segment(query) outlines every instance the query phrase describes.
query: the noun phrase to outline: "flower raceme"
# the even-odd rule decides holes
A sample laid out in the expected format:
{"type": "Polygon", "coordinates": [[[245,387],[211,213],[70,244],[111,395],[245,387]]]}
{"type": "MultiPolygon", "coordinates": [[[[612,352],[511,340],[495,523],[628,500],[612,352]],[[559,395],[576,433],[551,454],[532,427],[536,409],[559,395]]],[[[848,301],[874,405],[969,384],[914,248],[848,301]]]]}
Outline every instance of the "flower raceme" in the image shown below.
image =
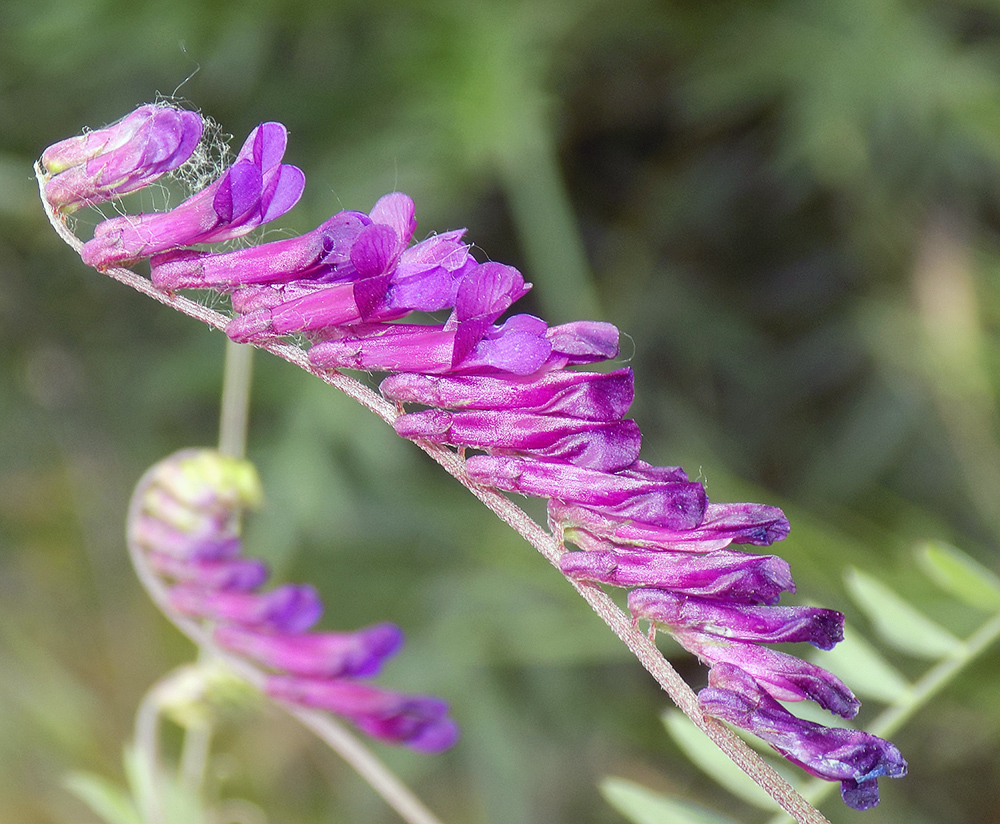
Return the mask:
{"type": "MultiPolygon", "coordinates": [[[[514,267],[476,260],[459,229],[411,243],[416,225],[413,202],[400,192],[383,196],[369,213],[343,210],[303,236],[227,251],[192,247],[238,237],[292,208],[305,182],[300,170],[281,163],[287,137],[281,124],[264,123],[250,135],[234,162],[217,180],[170,212],[116,217],[99,224],[83,251],[84,261],[98,269],[151,257],[151,282],[161,290],[208,289],[230,296],[234,315],[225,331],[237,342],[263,343],[290,336],[305,346],[314,369],[389,372],[379,388],[401,410],[393,425],[400,436],[476,452],[464,461],[468,478],[487,487],[548,499],[549,526],[577,549],[561,556],[561,571],[580,582],[629,588],[628,605],[634,618],[667,631],[709,667],[709,686],[699,695],[704,712],[755,734],[810,773],[841,784],[843,799],[859,810],[878,803],[877,778],[904,776],[907,765],[894,746],[869,734],[801,721],[778,702],[810,700],[840,717],[852,718],[860,705],[845,684],[821,668],[762,644],[803,642],[828,650],[843,637],[843,616],[834,610],[776,605],[783,592],[795,591],[789,568],[780,557],[739,552],[732,545],[768,546],[788,535],[789,524],[779,509],[759,504],[717,504],[678,467],[655,467],[639,459],[641,432],[626,415],[634,394],[632,370],[590,371],[576,369],[618,357],[618,330],[609,323],[582,321],[555,326],[527,313],[502,317],[531,287],[514,267]],[[447,311],[446,319],[413,313],[447,311]]],[[[216,623],[216,642],[275,670],[267,689],[287,701],[330,709],[372,734],[434,751],[452,743],[454,729],[439,701],[392,695],[352,680],[372,673],[398,645],[397,630],[379,627],[346,636],[310,632],[321,606],[311,588],[286,586],[261,594],[262,570],[239,556],[239,540],[214,517],[178,516],[177,501],[161,494],[161,510],[151,509],[132,526],[152,566],[173,582],[170,598],[175,609],[216,623]]],[[[188,148],[193,115],[166,107],[144,107],[115,126],[58,144],[42,157],[51,175],[45,192],[56,211],[135,189],[174,165],[188,148]]]]}
{"type": "Polygon", "coordinates": [[[242,556],[238,522],[244,509],[257,505],[262,495],[253,465],[207,449],[182,451],[156,464],[139,483],[130,510],[128,533],[134,556],[165,583],[167,601],[173,611],[211,626],[213,642],[222,649],[270,670],[263,683],[266,694],[290,704],[323,709],[346,718],[371,736],[428,753],[449,748],[457,739],[457,727],[449,717],[447,705],[436,697],[403,695],[361,680],[377,675],[385,661],[401,648],[403,639],[400,628],[386,622],[353,632],[313,632],[324,608],[316,591],[309,585],[285,585],[263,590],[269,572],[263,563],[242,556]]]}

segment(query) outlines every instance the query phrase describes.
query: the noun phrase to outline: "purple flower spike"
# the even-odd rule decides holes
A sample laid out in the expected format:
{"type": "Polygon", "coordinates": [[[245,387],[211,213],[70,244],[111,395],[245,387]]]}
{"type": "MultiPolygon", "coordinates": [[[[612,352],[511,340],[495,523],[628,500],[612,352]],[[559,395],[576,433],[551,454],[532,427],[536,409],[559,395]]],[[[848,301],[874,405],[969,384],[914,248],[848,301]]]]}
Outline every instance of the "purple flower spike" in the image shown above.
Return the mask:
{"type": "Polygon", "coordinates": [[[304,186],[304,176],[298,168],[280,163],[287,140],[286,128],[278,123],[263,123],[251,133],[233,164],[214,182],[169,212],[122,216],[107,220],[98,225],[93,238],[84,245],[81,255],[86,264],[99,269],[113,265],[133,262],[160,252],[200,243],[216,242],[242,236],[258,226],[283,214],[298,201],[304,186]]]}
{"type": "Polygon", "coordinates": [[[313,230],[301,236],[223,253],[198,252],[189,250],[167,252],[151,258],[151,279],[158,288],[169,290],[184,288],[212,288],[225,290],[249,284],[274,284],[303,279],[307,280],[336,279],[347,268],[346,276],[353,276],[356,272],[350,264],[350,250],[361,231],[371,220],[361,212],[341,211],[313,230]]]}
{"type": "Polygon", "coordinates": [[[197,586],[177,585],[170,590],[170,600],[175,609],[185,614],[220,622],[231,623],[244,627],[290,633],[305,632],[319,620],[323,607],[318,595],[313,587],[306,585],[284,585],[262,594],[206,590],[197,586]]]}
{"type": "Polygon", "coordinates": [[[287,702],[326,710],[349,719],[367,734],[391,743],[400,743],[422,752],[439,752],[452,746],[457,739],[458,731],[453,721],[449,718],[447,705],[439,699],[422,696],[408,696],[357,683],[282,676],[273,676],[265,683],[265,691],[271,696],[287,702]]]}
{"type": "Polygon", "coordinates": [[[400,416],[394,423],[397,433],[406,438],[499,451],[508,450],[528,452],[551,459],[561,459],[573,464],[603,471],[613,471],[631,465],[638,457],[642,434],[634,421],[592,422],[578,419],[509,411],[476,410],[463,412],[429,410],[400,416]]]}
{"type": "Polygon", "coordinates": [[[574,579],[604,583],[622,587],[649,587],[669,589],[682,594],[699,596],[746,604],[772,604],[777,602],[783,592],[795,590],[787,562],[776,556],[760,556],[722,550],[702,555],[666,552],[594,550],[565,553],[560,559],[560,570],[574,579]]]}
{"type": "Polygon", "coordinates": [[[633,616],[665,627],[671,630],[690,630],[755,643],[792,642],[808,642],[821,649],[828,650],[843,639],[843,613],[828,609],[792,606],[788,607],[729,604],[655,588],[639,588],[631,591],[628,596],[628,607],[633,616]]]}
{"type": "Polygon", "coordinates": [[[351,633],[267,633],[230,626],[220,626],[215,630],[214,638],[220,646],[249,657],[270,668],[293,675],[317,678],[350,677],[369,677],[377,674],[385,660],[401,648],[403,641],[402,631],[393,624],[384,623],[351,633]]]}
{"type": "Polygon", "coordinates": [[[675,528],[695,527],[700,523],[706,506],[705,492],[701,484],[678,480],[674,481],[642,478],[625,470],[613,474],[562,464],[543,463],[520,458],[476,455],[467,460],[466,469],[471,479],[479,483],[529,495],[582,503],[627,518],[634,518],[646,523],[675,528]]]}
{"type": "Polygon", "coordinates": [[[839,678],[822,668],[791,655],[754,644],[691,631],[676,631],[672,634],[681,645],[711,667],[721,664],[731,664],[750,674],[761,687],[776,700],[793,702],[811,700],[823,708],[844,718],[853,718],[860,707],[860,702],[839,678]]]}
{"type": "Polygon", "coordinates": [[[766,546],[785,537],[789,530],[788,522],[779,508],[756,504],[707,504],[702,522],[694,529],[671,529],[634,521],[625,522],[584,506],[552,499],[548,503],[549,524],[561,527],[569,540],[574,540],[575,531],[581,529],[619,544],[689,552],[706,552],[723,548],[733,543],[766,546]]]}
{"type": "Polygon", "coordinates": [[[449,409],[524,409],[542,413],[596,421],[612,421],[621,419],[631,405],[634,394],[632,369],[622,369],[606,374],[582,372],[557,371],[542,376],[518,379],[486,376],[449,377],[412,374],[401,374],[388,377],[380,384],[380,390],[387,399],[449,409]]]}
{"type": "Polygon", "coordinates": [[[166,552],[154,552],[147,553],[147,559],[151,567],[158,573],[169,577],[182,584],[195,585],[202,589],[237,591],[248,591],[256,589],[264,583],[268,576],[268,568],[263,562],[252,559],[239,558],[221,559],[180,559],[166,552]]]}
{"type": "Polygon", "coordinates": [[[160,105],[150,105],[142,107],[109,128],[75,137],[52,146],[43,154],[42,161],[46,169],[55,176],[45,184],[45,197],[56,210],[72,211],[84,205],[94,205],[141,188],[184,163],[192,154],[201,136],[203,119],[195,113],[160,105]]]}
{"type": "Polygon", "coordinates": [[[813,775],[828,780],[841,782],[841,792],[845,803],[858,811],[876,806],[879,800],[877,779],[883,777],[897,778],[906,775],[908,765],[894,745],[871,734],[855,730],[831,728],[797,718],[763,690],[750,675],[736,666],[717,663],[709,673],[709,686],[698,695],[706,713],[750,732],[767,742],[781,754],[813,775]]]}

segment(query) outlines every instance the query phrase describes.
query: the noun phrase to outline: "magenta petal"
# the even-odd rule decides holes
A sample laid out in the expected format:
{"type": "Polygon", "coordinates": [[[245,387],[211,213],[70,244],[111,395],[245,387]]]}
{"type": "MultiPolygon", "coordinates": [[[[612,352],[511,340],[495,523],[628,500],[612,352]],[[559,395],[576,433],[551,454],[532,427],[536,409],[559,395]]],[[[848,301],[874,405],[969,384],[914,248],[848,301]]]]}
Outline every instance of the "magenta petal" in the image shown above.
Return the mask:
{"type": "Polygon", "coordinates": [[[377,223],[373,223],[362,230],[351,249],[351,260],[358,272],[361,279],[388,272],[395,263],[399,252],[399,239],[396,233],[391,227],[377,223]]]}
{"type": "Polygon", "coordinates": [[[415,209],[412,199],[399,191],[382,196],[376,203],[369,214],[373,223],[383,224],[393,229],[399,241],[401,247],[405,247],[409,242],[416,228],[415,209]]]}
{"type": "Polygon", "coordinates": [[[619,332],[615,326],[608,323],[592,321],[580,321],[552,327],[547,335],[554,352],[566,357],[570,364],[587,364],[616,358],[619,352],[619,332]]]}

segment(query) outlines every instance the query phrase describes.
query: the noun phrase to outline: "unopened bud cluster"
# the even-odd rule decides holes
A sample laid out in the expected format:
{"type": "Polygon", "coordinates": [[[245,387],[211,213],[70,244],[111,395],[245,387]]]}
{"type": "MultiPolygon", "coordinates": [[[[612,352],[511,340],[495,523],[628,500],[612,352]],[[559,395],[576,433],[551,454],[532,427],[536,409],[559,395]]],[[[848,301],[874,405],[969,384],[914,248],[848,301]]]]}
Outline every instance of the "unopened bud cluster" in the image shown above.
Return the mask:
{"type": "Polygon", "coordinates": [[[388,622],[352,632],[313,631],[324,609],[313,586],[288,584],[266,589],[268,570],[264,563],[241,554],[240,521],[243,511],[260,503],[261,489],[253,465],[210,450],[184,450],[156,464],[140,482],[131,507],[128,528],[130,543],[141,559],[166,585],[171,610],[207,624],[218,647],[268,670],[263,691],[290,704],[326,710],[347,719],[373,737],[426,752],[437,752],[452,746],[458,735],[445,703],[434,697],[404,695],[376,686],[369,680],[404,643],[401,630],[388,622]]]}

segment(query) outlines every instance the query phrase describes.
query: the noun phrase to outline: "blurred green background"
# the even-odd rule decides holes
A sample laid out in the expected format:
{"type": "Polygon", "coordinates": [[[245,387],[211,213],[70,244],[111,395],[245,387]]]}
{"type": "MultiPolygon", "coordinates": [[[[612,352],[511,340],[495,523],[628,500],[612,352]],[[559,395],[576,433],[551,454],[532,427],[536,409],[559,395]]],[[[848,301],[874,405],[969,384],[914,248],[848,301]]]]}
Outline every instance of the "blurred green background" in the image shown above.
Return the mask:
{"type": "MultiPolygon", "coordinates": [[[[913,567],[913,546],[927,538],[948,540],[996,571],[1000,522],[1000,3],[884,0],[628,3],[599,0],[409,0],[405,2],[9,0],[0,7],[0,821],[23,824],[97,821],[61,784],[68,772],[84,768],[121,781],[121,748],[144,690],[194,651],[156,612],[129,570],[122,527],[130,488],[149,465],[180,447],[214,444],[224,338],[86,269],[44,222],[30,168],[45,146],[174,90],[241,140],[261,120],[281,120],[291,131],[287,159],[307,172],[307,193],[281,227],[305,232],[342,207],[368,210],[380,194],[399,188],[417,201],[418,235],[464,226],[484,257],[517,265],[536,286],[520,307],[558,321],[597,316],[619,325],[638,383],[633,415],[644,429],[646,461],[684,465],[718,501],[752,499],[784,506],[794,528],[782,546],[800,588],[793,599],[840,607],[861,633],[871,628],[845,595],[842,573],[849,564],[867,570],[963,638],[982,617],[941,596],[913,567]]],[[[282,579],[315,582],[328,603],[325,627],[351,628],[382,619],[401,623],[410,640],[383,682],[447,697],[464,731],[459,746],[439,758],[375,747],[446,822],[622,822],[595,789],[603,775],[619,775],[755,822],[762,814],[724,795],[671,744],[658,718],[668,699],[552,569],[415,449],[337,393],[285,363],[257,356],[249,452],[261,471],[269,506],[248,525],[247,551],[270,559],[282,579]]],[[[882,783],[883,806],[861,815],[827,802],[833,822],[983,822],[1000,820],[1000,664],[990,649],[893,737],[911,763],[908,780],[882,783]]],[[[211,769],[218,792],[257,804],[268,822],[390,822],[398,819],[338,759],[280,713],[265,710],[220,732],[211,769]]],[[[918,678],[929,663],[882,650],[908,678],[918,678]]],[[[705,674],[675,649],[670,655],[696,687],[705,674]]],[[[879,709],[867,701],[862,724],[879,709]]]]}

